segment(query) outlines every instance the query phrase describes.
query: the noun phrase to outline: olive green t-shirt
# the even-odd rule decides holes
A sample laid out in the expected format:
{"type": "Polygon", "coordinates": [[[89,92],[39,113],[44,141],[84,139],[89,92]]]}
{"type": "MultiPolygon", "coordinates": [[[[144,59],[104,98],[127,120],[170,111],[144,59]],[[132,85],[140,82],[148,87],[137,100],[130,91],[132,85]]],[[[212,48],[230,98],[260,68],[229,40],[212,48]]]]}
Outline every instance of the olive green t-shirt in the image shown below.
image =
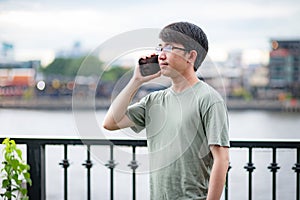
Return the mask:
{"type": "Polygon", "coordinates": [[[228,125],[228,118],[226,106],[221,96],[211,86],[201,81],[180,93],[174,92],[171,88],[151,93],[140,100],[139,102],[128,107],[127,116],[136,124],[132,128],[136,133],[146,128],[147,142],[150,162],[150,197],[154,200],[163,200],[167,199],[171,200],[186,199],[206,199],[210,174],[213,162],[213,158],[209,149],[209,145],[229,146],[228,125]]]}

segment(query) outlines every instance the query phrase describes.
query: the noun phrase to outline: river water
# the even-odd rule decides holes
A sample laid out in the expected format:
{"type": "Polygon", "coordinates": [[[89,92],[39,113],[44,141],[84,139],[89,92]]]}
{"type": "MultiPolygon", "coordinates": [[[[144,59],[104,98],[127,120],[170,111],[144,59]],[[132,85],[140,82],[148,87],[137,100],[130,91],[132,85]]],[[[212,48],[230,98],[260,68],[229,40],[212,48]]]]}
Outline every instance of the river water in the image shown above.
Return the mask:
{"type": "MultiPolygon", "coordinates": [[[[85,136],[104,139],[144,139],[146,134],[135,135],[131,130],[111,132],[101,129],[100,126],[106,112],[105,110],[100,110],[93,112],[78,111],[74,113],[72,111],[58,110],[53,111],[42,110],[0,109],[0,137],[13,137],[74,138],[80,138],[85,136]],[[93,116],[91,117],[95,119],[96,124],[90,135],[86,135],[81,130],[80,124],[85,123],[79,120],[93,116]]],[[[256,139],[254,140],[277,139],[300,140],[300,113],[267,112],[265,111],[229,111],[230,127],[230,136],[232,140],[242,139],[247,140],[256,139]]],[[[82,164],[86,159],[86,151],[84,147],[78,146],[69,146],[69,158],[71,165],[69,168],[69,199],[74,200],[81,200],[86,199],[86,171],[82,164]]],[[[46,163],[47,167],[46,180],[47,200],[54,200],[63,199],[63,169],[58,164],[63,158],[63,146],[46,146],[46,163]]],[[[229,181],[230,186],[229,193],[230,199],[235,200],[247,199],[248,179],[248,174],[243,167],[248,163],[247,149],[231,149],[231,163],[232,169],[230,170],[229,181]]],[[[271,161],[271,150],[267,149],[255,149],[253,153],[253,159],[256,169],[253,174],[253,199],[263,200],[271,199],[271,174],[267,168],[271,161]]],[[[277,156],[280,169],[277,175],[277,198],[286,200],[295,199],[295,172],[291,170],[296,161],[296,155],[294,150],[284,149],[280,149],[277,156]]],[[[109,199],[109,171],[104,165],[109,159],[109,149],[106,147],[93,147],[92,152],[94,165],[92,169],[92,199],[109,199]]],[[[131,199],[131,186],[132,182],[130,170],[127,166],[131,160],[131,156],[129,152],[127,158],[122,155],[115,155],[115,160],[119,163],[115,173],[115,199],[131,199]]],[[[149,193],[148,174],[144,170],[148,162],[140,161],[140,165],[137,171],[140,172],[137,177],[137,199],[145,200],[149,199],[149,193]]],[[[121,151],[130,152],[132,150],[122,146],[121,151]]],[[[139,152],[145,152],[147,148],[140,148],[139,152]]]]}

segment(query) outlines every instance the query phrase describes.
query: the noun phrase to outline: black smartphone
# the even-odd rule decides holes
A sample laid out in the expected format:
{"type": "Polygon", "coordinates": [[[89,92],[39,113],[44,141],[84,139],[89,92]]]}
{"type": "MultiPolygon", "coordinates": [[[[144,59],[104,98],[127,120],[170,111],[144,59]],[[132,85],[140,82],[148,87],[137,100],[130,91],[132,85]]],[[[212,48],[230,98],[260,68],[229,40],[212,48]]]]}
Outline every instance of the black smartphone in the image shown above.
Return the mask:
{"type": "Polygon", "coordinates": [[[158,63],[158,55],[152,55],[149,57],[144,58],[140,58],[138,62],[139,62],[140,72],[142,76],[146,76],[154,74],[160,71],[160,67],[158,63]]]}

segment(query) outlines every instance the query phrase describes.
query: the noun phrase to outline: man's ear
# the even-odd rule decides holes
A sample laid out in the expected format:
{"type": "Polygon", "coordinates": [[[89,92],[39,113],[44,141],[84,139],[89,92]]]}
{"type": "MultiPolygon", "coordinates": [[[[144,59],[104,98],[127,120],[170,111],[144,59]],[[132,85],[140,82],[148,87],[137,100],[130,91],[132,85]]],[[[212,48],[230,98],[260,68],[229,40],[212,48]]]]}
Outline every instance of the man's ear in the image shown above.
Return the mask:
{"type": "Polygon", "coordinates": [[[195,50],[191,50],[189,53],[189,58],[188,59],[191,63],[195,63],[197,56],[197,51],[195,50]]]}

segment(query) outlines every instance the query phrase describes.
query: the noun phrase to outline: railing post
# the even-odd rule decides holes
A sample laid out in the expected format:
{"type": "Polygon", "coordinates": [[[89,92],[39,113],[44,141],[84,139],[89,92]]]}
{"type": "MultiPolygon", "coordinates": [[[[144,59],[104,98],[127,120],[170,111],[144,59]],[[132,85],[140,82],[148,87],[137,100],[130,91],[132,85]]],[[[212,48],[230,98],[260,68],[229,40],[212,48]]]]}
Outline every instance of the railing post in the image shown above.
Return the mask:
{"type": "Polygon", "coordinates": [[[277,148],[273,147],[272,158],[272,162],[268,168],[272,173],[272,199],[275,200],[276,200],[276,174],[278,169],[280,169],[280,168],[276,162],[276,149],[277,148]]]}
{"type": "Polygon", "coordinates": [[[132,188],[133,186],[132,190],[133,200],[136,200],[136,175],[135,171],[138,167],[138,165],[136,159],[136,150],[135,152],[136,147],[134,146],[132,146],[133,159],[132,160],[128,165],[132,170],[133,171],[132,178],[133,183],[132,184],[132,188]]]}
{"type": "Polygon", "coordinates": [[[114,178],[114,169],[117,164],[117,162],[116,164],[113,158],[113,146],[111,143],[110,148],[110,159],[107,164],[104,165],[107,166],[110,170],[110,200],[113,200],[114,198],[114,182],[113,184],[114,178]]]}
{"type": "Polygon", "coordinates": [[[64,200],[67,200],[68,198],[68,168],[70,165],[69,161],[68,160],[68,148],[67,144],[64,144],[64,158],[61,163],[58,164],[61,165],[64,169],[64,200]]]}
{"type": "Polygon", "coordinates": [[[297,156],[296,154],[297,158],[297,162],[293,168],[292,168],[296,173],[296,200],[299,200],[300,198],[300,149],[298,146],[297,151],[297,156]]]}
{"type": "Polygon", "coordinates": [[[249,186],[248,193],[248,199],[251,200],[252,200],[252,172],[253,172],[255,168],[254,163],[252,163],[252,147],[249,147],[249,163],[248,161],[247,166],[243,167],[249,172],[249,179],[248,184],[249,184],[248,188],[249,186]]]}
{"type": "Polygon", "coordinates": [[[93,165],[91,160],[90,157],[90,145],[87,145],[87,158],[86,162],[81,165],[85,166],[87,169],[87,200],[90,200],[91,198],[91,169],[93,165]]]}
{"type": "Polygon", "coordinates": [[[228,194],[229,182],[228,183],[229,180],[228,175],[229,177],[229,172],[232,167],[229,165],[231,164],[229,164],[226,176],[225,189],[225,200],[226,200],[230,199],[228,198],[228,194]]]}
{"type": "Polygon", "coordinates": [[[45,177],[45,146],[44,144],[34,143],[28,143],[27,146],[27,161],[30,166],[30,171],[32,183],[32,186],[28,186],[28,195],[30,200],[45,200],[46,198],[45,177]]]}

